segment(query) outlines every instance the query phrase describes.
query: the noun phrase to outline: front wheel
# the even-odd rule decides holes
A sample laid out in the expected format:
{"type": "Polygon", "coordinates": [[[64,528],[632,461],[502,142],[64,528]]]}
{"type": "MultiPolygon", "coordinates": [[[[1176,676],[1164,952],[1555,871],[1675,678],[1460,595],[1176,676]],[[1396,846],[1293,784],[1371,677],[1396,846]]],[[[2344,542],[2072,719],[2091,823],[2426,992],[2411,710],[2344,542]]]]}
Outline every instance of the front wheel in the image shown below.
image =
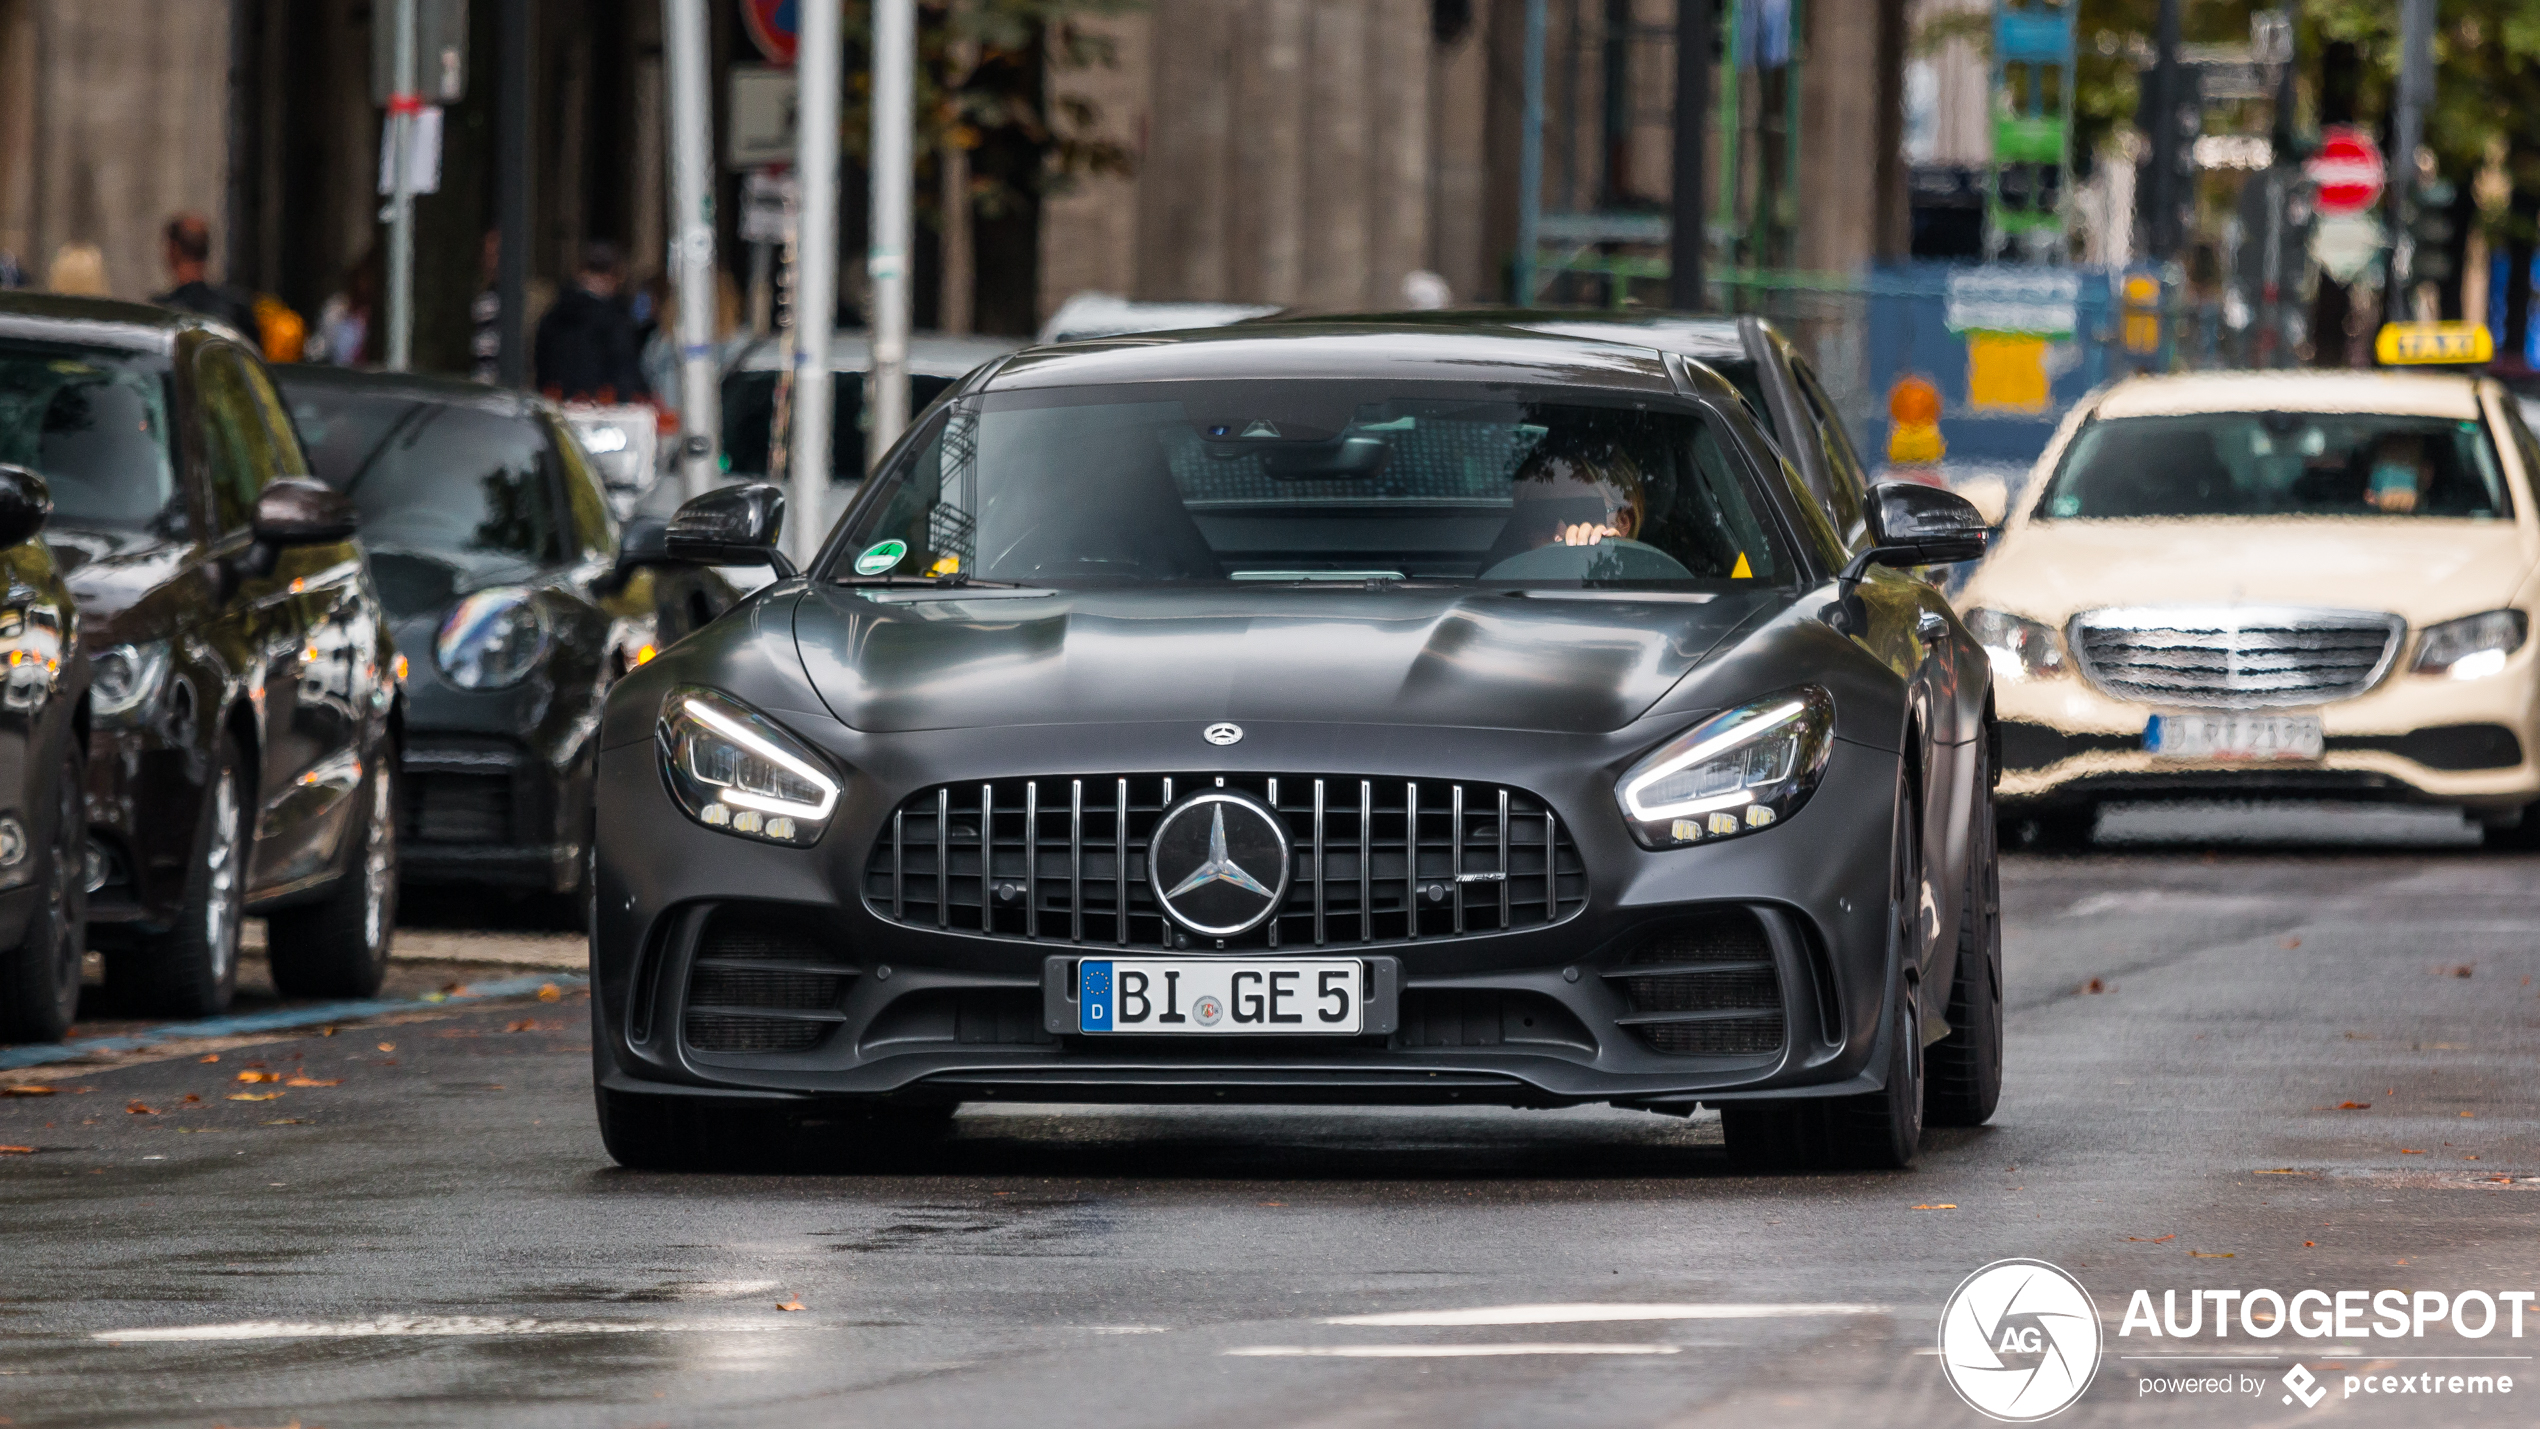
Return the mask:
{"type": "Polygon", "coordinates": [[[69,751],[57,775],[52,825],[34,872],[40,894],[19,947],[0,958],[0,1041],[51,1043],[63,1039],[76,1014],[80,997],[86,921],[86,750],[75,729],[65,740],[69,751]]]}
{"type": "Polygon", "coordinates": [[[286,996],[359,998],[374,995],[382,984],[394,934],[397,886],[396,770],[390,758],[379,758],[360,802],[353,859],[322,902],[273,913],[268,922],[271,972],[277,990],[286,996]]]}
{"type": "MultiPolygon", "coordinates": [[[[1951,1030],[1945,1039],[1930,1048],[1926,1120],[1936,1126],[1978,1126],[1990,1120],[1999,1101],[2003,1065],[2003,1025],[1998,851],[1992,817],[1985,811],[1974,821],[1956,957],[1946,1014],[1951,1030]]],[[[1990,805],[1990,770],[1980,765],[1975,775],[1979,800],[1990,805]]]]}

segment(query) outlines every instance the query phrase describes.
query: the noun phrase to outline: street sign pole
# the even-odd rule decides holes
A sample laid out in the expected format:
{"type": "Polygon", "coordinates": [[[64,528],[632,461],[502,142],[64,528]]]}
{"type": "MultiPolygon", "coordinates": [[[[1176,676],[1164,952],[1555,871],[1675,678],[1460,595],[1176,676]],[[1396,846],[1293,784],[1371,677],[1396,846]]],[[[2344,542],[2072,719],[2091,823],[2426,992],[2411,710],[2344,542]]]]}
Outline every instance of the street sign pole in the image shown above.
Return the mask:
{"type": "Polygon", "coordinates": [[[842,55],[840,0],[801,0],[798,11],[799,116],[796,154],[800,197],[794,301],[793,405],[791,439],[791,499],[787,525],[797,564],[809,565],[826,534],[823,506],[832,477],[833,381],[830,370],[830,342],[835,317],[838,243],[840,98],[842,55]]]}
{"type": "Polygon", "coordinates": [[[2390,279],[2383,305],[2385,318],[2396,322],[2406,315],[2407,292],[2412,275],[2411,204],[2417,181],[2417,152],[2422,140],[2425,113],[2433,98],[2431,36],[2435,15],[2435,0],[2400,0],[2401,54],[2393,128],[2393,152],[2388,159],[2395,171],[2388,186],[2392,246],[2390,279]]]}
{"type": "Polygon", "coordinates": [[[411,166],[416,121],[420,108],[416,70],[416,0],[395,0],[394,66],[395,84],[388,111],[392,134],[388,340],[385,364],[389,371],[405,372],[411,364],[414,255],[414,211],[411,166]]]}
{"type": "Polygon", "coordinates": [[[909,261],[912,233],[914,62],[915,40],[914,0],[874,0],[869,273],[872,295],[870,384],[865,407],[871,418],[867,439],[867,464],[877,464],[908,423],[911,304],[909,261]]]}
{"type": "Polygon", "coordinates": [[[704,0],[664,0],[670,126],[670,264],[677,284],[681,439],[677,454],[683,495],[692,498],[712,488],[719,472],[715,454],[720,425],[716,325],[718,315],[712,170],[712,116],[709,91],[710,46],[704,0]]]}

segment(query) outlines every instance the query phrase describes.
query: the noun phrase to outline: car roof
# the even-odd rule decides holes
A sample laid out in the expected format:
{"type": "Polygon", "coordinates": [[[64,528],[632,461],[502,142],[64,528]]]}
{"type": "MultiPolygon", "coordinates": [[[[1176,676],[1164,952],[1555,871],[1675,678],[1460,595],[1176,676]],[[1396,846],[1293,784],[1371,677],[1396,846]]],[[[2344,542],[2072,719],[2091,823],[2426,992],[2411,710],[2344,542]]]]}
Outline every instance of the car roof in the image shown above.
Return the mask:
{"type": "Polygon", "coordinates": [[[1592,340],[1489,324],[1465,325],[1386,320],[1253,323],[1025,349],[1000,367],[986,384],[989,391],[1154,381],[1304,378],[1356,378],[1469,383],[1479,381],[1592,386],[1675,395],[1678,388],[1659,353],[1646,343],[1592,340]]]}
{"type": "Polygon", "coordinates": [[[1573,309],[1474,305],[1440,309],[1316,315],[1292,312],[1254,320],[1248,326],[1280,325],[1304,322],[1377,323],[1404,327],[1503,328],[1601,341],[1627,342],[1708,361],[1746,359],[1749,355],[1736,317],[1647,310],[1573,309]]]}
{"type": "Polygon", "coordinates": [[[191,313],[152,305],[108,299],[18,291],[0,293],[0,335],[41,340],[118,348],[161,356],[172,352],[178,335],[197,328],[237,337],[225,326],[191,313]]]}
{"type": "MultiPolygon", "coordinates": [[[[909,348],[910,369],[913,375],[958,378],[981,365],[1014,351],[1022,344],[1016,339],[992,336],[912,333],[909,348]]],[[[726,373],[776,371],[784,365],[784,343],[773,337],[742,340],[726,360],[726,373]]],[[[870,366],[870,335],[861,330],[833,334],[830,346],[830,369],[835,373],[862,373],[870,366]]]]}
{"type": "Polygon", "coordinates": [[[2476,380],[2463,374],[2424,372],[2288,371],[2206,372],[2126,378],[2108,389],[2092,410],[2098,418],[2260,411],[2385,414],[2467,419],[2480,417],[2476,380]]]}
{"type": "Polygon", "coordinates": [[[467,406],[509,415],[526,415],[544,404],[529,394],[466,379],[417,373],[395,373],[312,364],[290,364],[270,368],[279,386],[289,393],[334,391],[356,396],[389,397],[448,406],[467,406]]]}

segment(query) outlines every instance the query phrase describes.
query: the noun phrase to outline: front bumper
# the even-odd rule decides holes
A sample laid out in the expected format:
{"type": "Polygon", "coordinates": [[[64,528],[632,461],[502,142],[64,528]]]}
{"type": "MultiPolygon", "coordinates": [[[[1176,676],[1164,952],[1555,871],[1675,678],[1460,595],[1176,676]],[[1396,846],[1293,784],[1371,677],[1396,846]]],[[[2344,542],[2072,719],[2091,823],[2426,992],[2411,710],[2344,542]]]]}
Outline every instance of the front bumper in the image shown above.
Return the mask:
{"type": "Polygon", "coordinates": [[[1997,796],[2007,809],[2054,807],[2110,799],[2305,797],[2456,805],[2479,815],[2503,815],[2540,799],[2540,752],[2535,749],[2535,667],[2528,647],[2499,675],[2458,681],[2395,672],[2357,697],[2320,706],[2252,709],[2240,713],[2315,715],[2322,721],[2327,747],[2321,760],[2289,763],[2178,759],[2146,753],[2142,742],[2149,717],[2171,709],[2111,696],[2075,673],[2048,679],[1999,679],[1995,691],[2003,738],[2003,772],[1997,796]]]}
{"type": "MultiPolygon", "coordinates": [[[[1632,752],[1593,737],[1249,725],[1240,770],[1363,768],[1424,780],[1488,779],[1529,790],[1557,810],[1586,867],[1586,906],[1549,925],[1476,935],[1292,948],[1296,955],[1389,959],[1398,982],[1396,1026],[1354,1038],[1105,1039],[1052,1027],[1050,998],[1079,958],[1108,950],[1101,928],[1079,941],[947,931],[893,920],[864,901],[867,856],[903,799],[946,778],[1008,779],[1088,767],[1084,731],[1024,728],[868,736],[786,714],[784,721],[854,772],[833,826],[809,849],[774,848],[696,826],[668,798],[649,742],[604,752],[598,781],[595,1054],[600,1084],[613,1090],[763,1098],[1567,1105],[1600,1101],[1676,1110],[1746,1096],[1835,1095],[1874,1088],[1878,1031],[1892,979],[1885,926],[1895,755],[1839,742],[1815,797],[1781,828],[1709,846],[1650,853],[1634,843],[1611,804],[1611,769],[1632,752]],[[1713,1055],[1667,1052],[1634,1024],[1636,985],[1619,974],[1660,930],[1750,918],[1768,949],[1785,1028],[1778,1049],[1713,1055]],[[700,1033],[690,1002],[703,954],[730,955],[730,926],[765,931],[753,918],[791,926],[834,978],[825,1034],[751,1051],[700,1033]]],[[[1122,771],[1118,729],[1092,767],[1122,771]]],[[[785,978],[783,961],[750,964],[785,978]]]]}
{"type": "Polygon", "coordinates": [[[410,884],[470,884],[528,891],[564,891],[576,886],[582,869],[585,833],[580,811],[588,806],[588,773],[569,761],[562,767],[507,736],[411,729],[401,760],[400,879],[410,884]]]}

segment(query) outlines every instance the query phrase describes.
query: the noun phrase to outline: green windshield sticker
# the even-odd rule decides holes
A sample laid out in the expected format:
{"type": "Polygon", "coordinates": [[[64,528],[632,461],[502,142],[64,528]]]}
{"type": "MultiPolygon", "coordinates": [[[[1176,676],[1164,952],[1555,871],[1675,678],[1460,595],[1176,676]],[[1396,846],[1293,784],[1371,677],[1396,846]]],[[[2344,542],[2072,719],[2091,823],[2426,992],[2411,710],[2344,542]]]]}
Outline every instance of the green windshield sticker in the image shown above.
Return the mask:
{"type": "Polygon", "coordinates": [[[905,558],[908,548],[905,542],[895,539],[880,541],[868,548],[855,559],[854,568],[858,575],[878,575],[889,571],[905,558]]]}

